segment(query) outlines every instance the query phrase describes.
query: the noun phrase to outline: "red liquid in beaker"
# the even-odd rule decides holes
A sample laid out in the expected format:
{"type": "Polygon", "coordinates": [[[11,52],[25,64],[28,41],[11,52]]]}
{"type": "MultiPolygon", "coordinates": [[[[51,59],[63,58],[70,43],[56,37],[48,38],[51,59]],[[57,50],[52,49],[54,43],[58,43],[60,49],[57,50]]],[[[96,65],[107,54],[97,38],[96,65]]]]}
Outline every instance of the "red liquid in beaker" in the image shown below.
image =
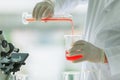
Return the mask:
{"type": "Polygon", "coordinates": [[[79,60],[77,59],[83,58],[83,55],[79,54],[81,55],[70,56],[67,56],[68,53],[69,55],[69,51],[66,51],[66,59],[72,61],[79,60]]]}

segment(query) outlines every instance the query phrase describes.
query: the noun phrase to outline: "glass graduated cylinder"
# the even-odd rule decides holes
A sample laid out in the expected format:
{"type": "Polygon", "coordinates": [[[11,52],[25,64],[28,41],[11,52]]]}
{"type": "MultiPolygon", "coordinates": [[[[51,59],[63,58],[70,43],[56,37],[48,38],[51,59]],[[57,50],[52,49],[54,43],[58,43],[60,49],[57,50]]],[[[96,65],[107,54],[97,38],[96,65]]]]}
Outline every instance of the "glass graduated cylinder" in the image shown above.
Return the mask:
{"type": "MultiPolygon", "coordinates": [[[[74,32],[74,26],[72,18],[72,16],[67,14],[68,15],[56,15],[58,14],[54,15],[53,17],[47,18],[43,18],[38,21],[43,22],[52,22],[50,21],[54,22],[52,21],[57,22],[70,22],[71,26],[71,30],[72,32],[71,33],[73,36],[74,32]]],[[[36,20],[31,16],[33,15],[26,12],[25,11],[22,15],[22,20],[23,24],[28,24],[29,23],[36,22],[36,20]]]]}
{"type": "MultiPolygon", "coordinates": [[[[67,14],[68,15],[56,15],[58,14],[54,15],[53,17],[47,18],[43,18],[38,21],[44,22],[51,21],[67,21],[71,22],[72,20],[72,16],[67,14]]],[[[26,12],[25,11],[22,15],[22,22],[25,24],[27,24],[31,22],[36,22],[36,21],[33,17],[32,19],[32,14],[30,14],[26,12]]]]}

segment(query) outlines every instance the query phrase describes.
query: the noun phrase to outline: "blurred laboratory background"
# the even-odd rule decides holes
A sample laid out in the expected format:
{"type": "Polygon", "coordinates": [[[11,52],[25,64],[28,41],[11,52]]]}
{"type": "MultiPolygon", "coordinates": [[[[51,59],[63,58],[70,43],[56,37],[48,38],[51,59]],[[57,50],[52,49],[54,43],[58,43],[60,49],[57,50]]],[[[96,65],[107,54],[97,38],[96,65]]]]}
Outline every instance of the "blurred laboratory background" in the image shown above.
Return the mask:
{"type": "MultiPolygon", "coordinates": [[[[6,39],[20,49],[20,52],[24,52],[29,53],[29,56],[27,60],[26,61],[26,65],[22,67],[20,72],[17,72],[17,74],[21,79],[18,80],[22,80],[23,76],[25,79],[26,80],[62,80],[62,76],[65,71],[71,71],[76,69],[80,69],[80,65],[82,65],[79,63],[72,65],[72,63],[68,61],[67,62],[65,58],[64,41],[64,35],[69,34],[71,34],[71,24],[68,22],[35,22],[27,24],[23,24],[22,19],[22,14],[25,12],[32,13],[32,11],[36,3],[40,1],[41,0],[1,0],[0,5],[0,29],[3,30],[4,34],[6,39]]],[[[84,27],[84,25],[87,9],[87,5],[88,1],[86,0],[81,0],[81,4],[76,7],[70,14],[72,17],[74,24],[75,34],[81,35],[83,31],[84,27]]]]}

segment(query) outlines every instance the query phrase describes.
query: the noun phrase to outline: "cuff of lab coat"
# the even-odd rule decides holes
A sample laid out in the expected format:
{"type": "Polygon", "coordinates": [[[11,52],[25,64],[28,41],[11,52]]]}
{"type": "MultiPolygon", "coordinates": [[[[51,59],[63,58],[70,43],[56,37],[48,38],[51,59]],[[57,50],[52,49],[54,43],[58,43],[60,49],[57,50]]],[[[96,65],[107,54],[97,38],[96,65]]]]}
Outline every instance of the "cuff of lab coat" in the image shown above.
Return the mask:
{"type": "Polygon", "coordinates": [[[104,50],[107,58],[110,69],[112,77],[113,76],[120,74],[120,69],[119,71],[120,67],[120,61],[119,63],[120,58],[120,54],[118,55],[113,55],[116,53],[112,53],[114,52],[110,49],[106,49],[104,50]]]}

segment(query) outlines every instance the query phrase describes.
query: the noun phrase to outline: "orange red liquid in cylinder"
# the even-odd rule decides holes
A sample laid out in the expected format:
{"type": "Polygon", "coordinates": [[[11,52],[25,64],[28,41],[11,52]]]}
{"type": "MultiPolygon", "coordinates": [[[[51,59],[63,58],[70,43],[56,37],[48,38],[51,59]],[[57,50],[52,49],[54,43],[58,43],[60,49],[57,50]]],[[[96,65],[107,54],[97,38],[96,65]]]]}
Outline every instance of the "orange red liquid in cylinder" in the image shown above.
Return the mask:
{"type": "MultiPolygon", "coordinates": [[[[60,17],[62,18],[42,18],[40,21],[46,22],[51,21],[66,21],[71,23],[72,27],[71,26],[72,34],[73,36],[74,34],[74,27],[73,20],[70,18],[64,18],[60,17]]],[[[66,55],[69,54],[69,51],[66,51],[65,54],[67,60],[73,61],[77,60],[84,57],[82,56],[84,55],[79,54],[81,55],[69,56],[66,55]]],[[[27,18],[26,21],[31,22],[37,21],[33,18],[27,18]]]]}

